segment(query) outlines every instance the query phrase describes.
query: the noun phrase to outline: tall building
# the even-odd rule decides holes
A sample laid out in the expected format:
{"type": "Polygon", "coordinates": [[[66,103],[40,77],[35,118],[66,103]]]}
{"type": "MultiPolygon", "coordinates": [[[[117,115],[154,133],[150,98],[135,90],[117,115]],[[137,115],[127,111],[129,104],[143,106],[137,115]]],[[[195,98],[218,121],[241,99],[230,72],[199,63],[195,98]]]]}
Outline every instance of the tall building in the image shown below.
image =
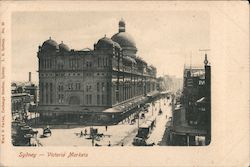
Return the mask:
{"type": "Polygon", "coordinates": [[[135,107],[131,102],[139,102],[141,98],[149,94],[156,92],[156,68],[147,64],[144,60],[136,55],[137,49],[135,41],[126,31],[125,27],[125,23],[122,19],[119,23],[119,31],[110,38],[106,37],[101,38],[94,46],[93,50],[89,49],[79,50],[70,49],[66,44],[62,43],[58,44],[55,40],[49,39],[44,42],[39,48],[37,55],[39,62],[39,104],[36,112],[40,112],[40,120],[47,122],[71,122],[80,123],[86,121],[104,121],[108,122],[126,112],[123,108],[131,105],[135,107]]]}

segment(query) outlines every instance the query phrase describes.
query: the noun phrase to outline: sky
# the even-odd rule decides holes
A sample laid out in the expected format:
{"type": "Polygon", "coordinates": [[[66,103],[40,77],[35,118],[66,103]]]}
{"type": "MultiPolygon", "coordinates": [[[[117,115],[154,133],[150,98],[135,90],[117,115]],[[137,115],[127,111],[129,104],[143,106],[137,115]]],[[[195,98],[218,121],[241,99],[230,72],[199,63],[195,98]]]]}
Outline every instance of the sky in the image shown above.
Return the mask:
{"type": "Polygon", "coordinates": [[[78,11],[76,12],[13,12],[12,18],[12,81],[28,81],[28,71],[32,72],[32,81],[38,82],[38,60],[37,56],[38,46],[50,37],[59,43],[62,41],[72,49],[79,50],[85,48],[93,48],[94,43],[104,36],[110,37],[118,32],[118,22],[122,17],[126,23],[126,32],[130,34],[134,39],[138,50],[137,55],[143,58],[149,65],[152,64],[157,68],[157,75],[160,76],[164,74],[177,76],[182,78],[184,65],[203,66],[204,52],[198,51],[201,49],[208,49],[210,44],[209,17],[208,13],[201,11],[117,11],[92,11],[78,11]]]}

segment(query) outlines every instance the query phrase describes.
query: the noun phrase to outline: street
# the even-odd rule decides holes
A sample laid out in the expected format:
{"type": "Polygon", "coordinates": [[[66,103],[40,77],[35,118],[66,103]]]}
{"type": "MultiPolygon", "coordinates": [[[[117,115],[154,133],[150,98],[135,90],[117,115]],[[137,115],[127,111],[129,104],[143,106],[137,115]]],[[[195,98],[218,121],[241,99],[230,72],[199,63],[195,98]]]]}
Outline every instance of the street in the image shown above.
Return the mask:
{"type": "Polygon", "coordinates": [[[110,146],[132,146],[133,139],[136,135],[138,130],[138,126],[142,124],[150,117],[155,117],[156,121],[155,127],[147,140],[154,142],[157,145],[162,139],[166,127],[165,126],[167,123],[169,117],[172,117],[171,108],[169,104],[170,100],[165,99],[161,99],[156,101],[153,107],[151,103],[148,108],[148,112],[144,113],[145,118],[139,118],[139,124],[137,118],[135,123],[131,124],[131,120],[127,119],[117,125],[109,126],[108,125],[107,130],[105,126],[92,126],[94,127],[87,126],[83,126],[64,128],[55,128],[51,129],[52,135],[48,137],[41,137],[43,132],[42,128],[33,129],[38,131],[37,140],[31,140],[37,145],[38,142],[40,146],[90,146],[94,145],[99,146],[108,146],[110,143],[110,146]],[[102,135],[93,141],[90,137],[90,128],[98,129],[98,134],[102,135]],[[162,111],[162,114],[159,114],[160,107],[162,111]],[[88,133],[85,135],[85,131],[88,133]]]}

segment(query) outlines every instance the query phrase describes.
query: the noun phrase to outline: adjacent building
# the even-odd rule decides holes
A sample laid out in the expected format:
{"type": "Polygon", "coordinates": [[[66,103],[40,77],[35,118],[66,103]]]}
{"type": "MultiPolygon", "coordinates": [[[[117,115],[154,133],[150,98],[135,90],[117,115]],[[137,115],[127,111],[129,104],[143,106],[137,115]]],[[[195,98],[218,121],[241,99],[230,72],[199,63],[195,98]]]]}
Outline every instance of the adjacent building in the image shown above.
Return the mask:
{"type": "Polygon", "coordinates": [[[170,145],[208,145],[211,140],[211,68],[207,60],[207,55],[205,55],[204,68],[184,68],[184,78],[183,89],[182,93],[180,97],[174,97],[173,103],[173,127],[171,128],[170,139],[170,145]]]}

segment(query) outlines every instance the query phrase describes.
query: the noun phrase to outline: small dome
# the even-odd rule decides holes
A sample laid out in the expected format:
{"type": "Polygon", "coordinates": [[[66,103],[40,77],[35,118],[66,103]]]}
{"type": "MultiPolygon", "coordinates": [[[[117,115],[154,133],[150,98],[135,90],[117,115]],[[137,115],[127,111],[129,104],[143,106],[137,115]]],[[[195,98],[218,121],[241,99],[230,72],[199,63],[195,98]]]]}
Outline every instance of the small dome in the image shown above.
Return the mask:
{"type": "Polygon", "coordinates": [[[111,46],[113,46],[114,42],[109,38],[107,38],[106,36],[104,37],[99,40],[98,41],[96,45],[97,48],[102,48],[106,49],[110,47],[111,46]]]}
{"type": "Polygon", "coordinates": [[[51,39],[46,40],[42,45],[41,49],[44,51],[53,51],[59,49],[59,47],[56,41],[55,41],[50,38],[51,39]]]}
{"type": "Polygon", "coordinates": [[[115,47],[119,48],[120,50],[121,48],[121,47],[118,43],[113,41],[115,47]]]}
{"type": "Polygon", "coordinates": [[[71,50],[70,49],[67,45],[62,42],[59,44],[59,50],[63,52],[67,52],[71,50]]]}

